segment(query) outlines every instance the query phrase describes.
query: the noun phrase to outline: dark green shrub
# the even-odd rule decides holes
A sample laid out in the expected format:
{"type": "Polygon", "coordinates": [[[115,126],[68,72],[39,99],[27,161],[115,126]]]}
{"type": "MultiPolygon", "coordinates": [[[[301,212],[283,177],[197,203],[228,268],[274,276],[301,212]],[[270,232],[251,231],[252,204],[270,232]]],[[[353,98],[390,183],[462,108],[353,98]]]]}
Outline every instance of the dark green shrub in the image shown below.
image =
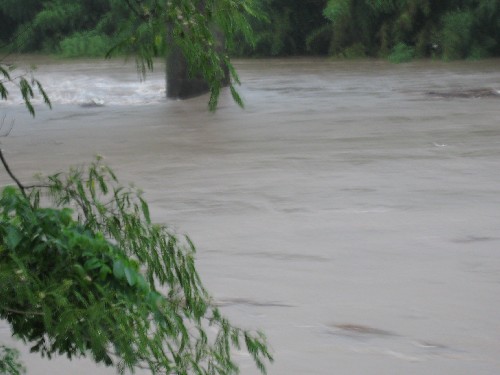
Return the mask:
{"type": "Polygon", "coordinates": [[[407,45],[404,43],[398,43],[392,50],[390,55],[388,57],[389,61],[393,63],[401,63],[411,61],[415,56],[415,48],[407,45]]]}
{"type": "Polygon", "coordinates": [[[356,43],[352,45],[344,49],[344,51],[339,55],[347,59],[357,59],[366,57],[365,46],[361,43],[356,43]]]}
{"type": "Polygon", "coordinates": [[[92,32],[84,32],[80,33],[75,33],[70,36],[63,39],[59,44],[60,50],[60,54],[64,57],[104,57],[106,54],[113,46],[112,40],[109,36],[92,32]]]}

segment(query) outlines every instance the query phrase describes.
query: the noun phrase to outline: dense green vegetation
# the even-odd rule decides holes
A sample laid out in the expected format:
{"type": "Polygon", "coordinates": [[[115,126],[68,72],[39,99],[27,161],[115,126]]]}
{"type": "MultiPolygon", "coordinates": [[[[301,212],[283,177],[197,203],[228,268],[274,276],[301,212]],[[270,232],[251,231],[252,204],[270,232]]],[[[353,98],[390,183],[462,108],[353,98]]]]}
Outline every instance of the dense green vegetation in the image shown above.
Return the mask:
{"type": "Polygon", "coordinates": [[[366,57],[388,57],[392,61],[406,61],[414,57],[441,57],[445,59],[478,58],[500,56],[500,0],[308,0],[302,1],[260,0],[271,23],[267,24],[260,23],[255,26],[257,45],[254,53],[267,56],[305,54],[315,54],[349,58],[366,57]]]}
{"type": "Polygon", "coordinates": [[[129,11],[125,2],[120,0],[109,0],[71,1],[57,0],[53,1],[37,0],[3,0],[0,4],[0,36],[4,44],[10,44],[10,48],[18,52],[28,52],[39,51],[49,53],[59,53],[70,56],[89,55],[104,55],[114,42],[113,37],[119,31],[119,27],[129,18],[129,11]]]}
{"type": "Polygon", "coordinates": [[[500,2],[495,0],[337,0],[329,0],[323,13],[331,23],[330,55],[391,56],[393,60],[406,59],[413,54],[419,57],[440,56],[446,59],[469,58],[476,58],[500,55],[500,2]]]}
{"type": "MultiPolygon", "coordinates": [[[[253,0],[251,6],[259,9],[265,17],[253,18],[251,22],[254,31],[255,43],[249,43],[247,39],[229,38],[228,43],[238,41],[229,47],[233,55],[279,56],[312,54],[352,58],[357,57],[388,57],[393,61],[403,61],[415,57],[441,57],[445,59],[478,58],[500,56],[500,0],[253,0]]],[[[18,51],[40,51],[61,54],[65,56],[100,56],[121,41],[133,22],[134,11],[129,4],[139,4],[141,11],[153,11],[158,1],[96,0],[77,0],[70,2],[62,0],[3,0],[0,4],[0,38],[4,45],[15,39],[11,47],[18,51]]],[[[156,29],[156,53],[164,54],[164,30],[156,29]]],[[[188,3],[198,4],[199,1],[171,1],[166,2],[175,5],[188,3]]]]}

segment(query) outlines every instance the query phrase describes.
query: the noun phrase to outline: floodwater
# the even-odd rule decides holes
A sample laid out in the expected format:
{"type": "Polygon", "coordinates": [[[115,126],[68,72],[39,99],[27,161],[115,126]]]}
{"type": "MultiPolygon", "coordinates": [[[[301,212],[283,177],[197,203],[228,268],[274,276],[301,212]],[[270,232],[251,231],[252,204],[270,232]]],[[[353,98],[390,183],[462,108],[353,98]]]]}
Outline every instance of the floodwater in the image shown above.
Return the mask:
{"type": "MultiPolygon", "coordinates": [[[[243,83],[239,90],[247,105],[243,111],[233,104],[228,92],[223,92],[217,113],[207,112],[207,96],[187,101],[166,101],[162,64],[143,84],[138,80],[133,63],[117,61],[62,61],[40,60],[37,75],[55,102],[52,112],[38,104],[36,119],[30,119],[16,97],[0,106],[5,117],[3,132],[15,121],[9,136],[0,140],[13,170],[27,183],[35,172],[51,173],[92,159],[95,154],[103,155],[124,182],[134,182],[144,190],[156,221],[164,222],[191,236],[198,248],[198,268],[209,290],[235,324],[265,331],[275,354],[275,363],[269,367],[269,375],[429,375],[495,375],[500,373],[500,101],[500,61],[445,63],[428,61],[394,65],[382,61],[338,62],[321,59],[243,60],[235,62],[243,83]]],[[[98,368],[88,361],[43,360],[18,343],[30,374],[111,374],[114,370],[98,368]]],[[[257,373],[247,355],[236,353],[244,375],[257,373]]],[[[0,341],[10,342],[8,327],[0,325],[0,341]]],[[[0,184],[9,183],[6,173],[0,171],[0,184]]]]}

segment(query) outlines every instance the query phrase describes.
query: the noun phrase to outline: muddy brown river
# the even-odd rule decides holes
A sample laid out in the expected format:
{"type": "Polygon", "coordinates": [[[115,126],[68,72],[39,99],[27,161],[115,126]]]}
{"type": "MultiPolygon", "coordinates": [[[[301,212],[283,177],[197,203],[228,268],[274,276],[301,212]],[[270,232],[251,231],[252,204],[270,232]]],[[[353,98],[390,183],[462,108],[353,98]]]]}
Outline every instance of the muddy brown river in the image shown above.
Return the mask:
{"type": "MultiPolygon", "coordinates": [[[[198,248],[198,268],[209,290],[235,324],[266,331],[276,359],[269,369],[269,375],[472,375],[498,375],[500,366],[500,60],[450,63],[427,61],[396,65],[381,61],[333,61],[322,59],[264,60],[235,61],[243,83],[239,90],[247,105],[243,111],[233,104],[228,92],[223,92],[217,113],[207,112],[207,96],[187,101],[166,101],[161,62],[144,83],[139,81],[133,64],[120,61],[64,61],[37,58],[37,76],[55,103],[53,111],[37,104],[37,116],[32,120],[15,95],[0,105],[5,130],[14,121],[12,132],[0,142],[12,168],[25,183],[37,172],[51,173],[92,159],[95,154],[103,155],[123,182],[133,182],[144,190],[155,219],[190,235],[198,248]]],[[[44,360],[11,337],[6,322],[0,322],[0,341],[18,346],[30,375],[111,374],[115,371],[93,365],[90,361],[44,360]]],[[[257,374],[248,356],[235,353],[244,375],[257,374]]],[[[4,170],[0,172],[0,184],[10,183],[4,170]]]]}

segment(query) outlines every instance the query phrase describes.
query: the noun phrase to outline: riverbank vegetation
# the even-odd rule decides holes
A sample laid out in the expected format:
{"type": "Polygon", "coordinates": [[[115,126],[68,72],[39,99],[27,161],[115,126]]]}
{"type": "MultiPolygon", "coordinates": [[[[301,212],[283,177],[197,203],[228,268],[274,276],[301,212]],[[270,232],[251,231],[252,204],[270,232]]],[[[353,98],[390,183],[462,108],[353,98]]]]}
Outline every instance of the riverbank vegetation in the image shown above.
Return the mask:
{"type": "Polygon", "coordinates": [[[408,58],[412,54],[417,57],[441,57],[445,59],[478,58],[500,55],[500,3],[496,0],[410,0],[404,1],[390,0],[366,1],[346,0],[329,0],[323,12],[330,24],[329,53],[333,55],[345,55],[352,51],[355,55],[368,56],[388,56],[395,60],[408,58]]]}
{"type": "MultiPolygon", "coordinates": [[[[256,0],[252,4],[262,15],[251,20],[254,33],[253,43],[236,35],[228,40],[230,52],[235,56],[274,56],[319,55],[347,58],[380,57],[396,62],[415,58],[431,57],[447,59],[482,58],[500,56],[500,2],[495,0],[256,0]]],[[[119,45],[127,31],[134,27],[135,14],[126,0],[75,1],[51,0],[3,0],[0,5],[0,37],[2,44],[18,52],[34,52],[55,53],[67,57],[92,56],[103,56],[112,48],[119,45]]],[[[156,54],[163,55],[165,46],[164,30],[158,28],[153,38],[156,43],[156,54]]],[[[136,1],[145,13],[151,10],[147,1],[136,1]]],[[[177,1],[182,5],[187,1],[177,1]]]]}

